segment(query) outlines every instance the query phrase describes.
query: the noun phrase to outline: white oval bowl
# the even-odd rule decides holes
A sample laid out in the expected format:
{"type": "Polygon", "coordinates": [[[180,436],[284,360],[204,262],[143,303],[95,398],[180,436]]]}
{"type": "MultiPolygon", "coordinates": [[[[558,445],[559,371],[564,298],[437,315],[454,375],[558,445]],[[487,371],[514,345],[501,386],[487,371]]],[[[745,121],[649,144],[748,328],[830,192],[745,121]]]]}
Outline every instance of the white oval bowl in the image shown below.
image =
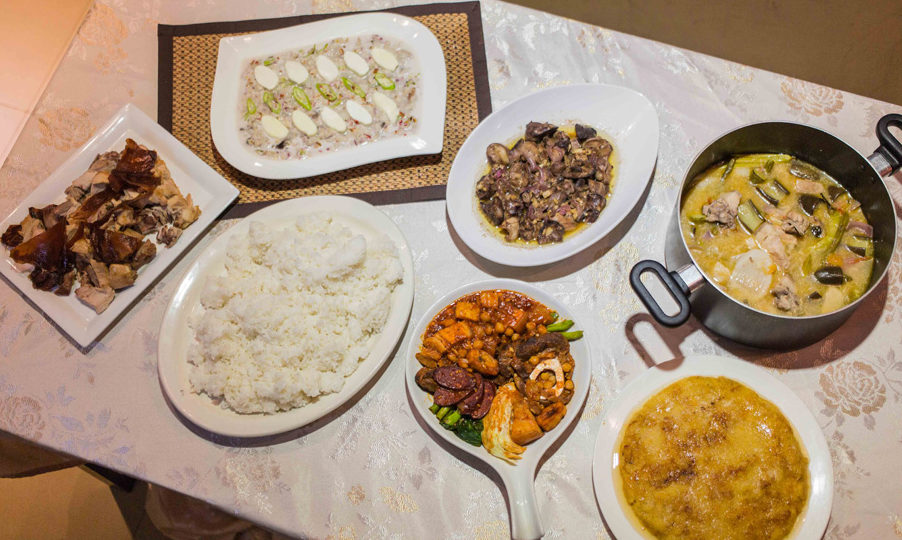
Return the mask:
{"type": "Polygon", "coordinates": [[[657,156],[659,134],[657,114],[650,101],[640,93],[624,87],[600,84],[580,84],[545,89],[514,101],[484,119],[464,142],[453,162],[447,185],[446,200],[448,213],[455,230],[468,247],[484,258],[504,265],[521,267],[542,265],[562,260],[583,250],[603,238],[623,220],[640,200],[651,178],[657,156]],[[505,143],[523,136],[526,124],[531,121],[548,122],[558,125],[584,124],[599,130],[599,134],[610,140],[614,148],[615,163],[613,187],[605,208],[596,221],[559,243],[543,245],[527,245],[508,243],[490,226],[481,213],[475,195],[475,184],[482,175],[487,164],[485,152],[488,145],[495,142],[505,143]]]}

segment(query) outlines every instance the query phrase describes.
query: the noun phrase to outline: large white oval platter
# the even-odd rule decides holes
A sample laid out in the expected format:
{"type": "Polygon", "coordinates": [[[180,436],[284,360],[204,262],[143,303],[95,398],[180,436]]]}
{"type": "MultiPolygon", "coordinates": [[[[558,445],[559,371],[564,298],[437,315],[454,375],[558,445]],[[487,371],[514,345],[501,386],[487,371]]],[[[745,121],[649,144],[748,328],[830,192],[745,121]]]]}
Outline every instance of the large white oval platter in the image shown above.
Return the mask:
{"type": "Polygon", "coordinates": [[[657,113],[649,100],[636,91],[618,86],[598,84],[580,84],[546,89],[521,98],[494,112],[480,123],[463,144],[452,165],[447,185],[446,200],[448,213],[455,230],[470,248],[482,257],[501,264],[518,267],[543,265],[561,260],[579,252],[603,238],[623,220],[640,200],[651,178],[657,156],[659,134],[657,113]],[[511,142],[523,136],[525,127],[530,121],[547,122],[559,125],[583,124],[599,129],[599,134],[610,140],[614,148],[614,181],[611,195],[597,221],[559,243],[542,245],[525,245],[505,242],[490,226],[479,209],[475,195],[475,185],[487,166],[486,149],[489,144],[511,142]]]}
{"type": "Polygon", "coordinates": [[[272,179],[290,179],[307,177],[398,157],[438,153],[442,150],[446,99],[446,70],[443,52],[435,36],[422,24],[412,18],[390,13],[370,13],[328,19],[272,31],[224,38],[220,42],[211,105],[211,134],[217,150],[232,165],[243,172],[258,177],[272,179]],[[363,146],[344,148],[302,159],[280,160],[258,155],[244,143],[239,134],[239,95],[241,91],[241,73],[248,60],[297,48],[302,49],[327,40],[375,33],[399,41],[415,56],[420,69],[419,96],[416,110],[417,126],[407,136],[386,138],[363,146]]]}
{"type": "Polygon", "coordinates": [[[350,197],[318,196],[283,201],[255,212],[222,234],[201,253],[184,276],[166,311],[159,335],[158,368],[162,389],[176,409],[191,422],[213,433],[236,437],[258,437],[290,431],[316,421],[348,401],[377,374],[392,352],[406,327],[413,301],[414,283],[412,256],[404,235],[386,215],[371,205],[350,197]],[[206,277],[221,270],[229,238],[247,233],[251,221],[276,225],[292,223],[299,215],[325,212],[354,232],[369,237],[376,231],[387,235],[396,246],[403,271],[403,282],[393,291],[391,308],[383,330],[372,342],[369,355],[362,361],[355,372],[347,378],[341,392],[327,395],[304,407],[273,414],[240,414],[216,404],[208,395],[192,393],[188,377],[190,365],[187,360],[187,349],[194,336],[188,325],[190,315],[200,307],[199,300],[206,277]]]}
{"type": "Polygon", "coordinates": [[[777,406],[793,427],[808,455],[809,463],[810,492],[808,502],[790,537],[796,540],[813,540],[822,538],[831,512],[833,491],[833,471],[829,448],[816,420],[806,406],[790,389],[764,369],[750,363],[731,358],[709,355],[699,355],[660,364],[638,375],[622,392],[603,420],[596,442],[593,460],[593,481],[596,498],[605,521],[618,540],[654,538],[646,531],[642,531],[628,508],[621,503],[614,478],[619,456],[618,446],[621,430],[632,413],[659,391],[680,379],[691,376],[725,377],[740,382],[777,406]]]}
{"type": "MultiPolygon", "coordinates": [[[[535,496],[534,481],[539,461],[578,418],[587,397],[591,378],[591,357],[587,338],[570,342],[571,354],[575,362],[572,378],[576,389],[564,417],[555,428],[527,446],[522,458],[513,465],[492,455],[482,446],[478,447],[465,443],[450,431],[441,427],[439,421],[428,409],[432,404],[432,396],[419,387],[415,380],[416,373],[422,367],[415,356],[426,328],[435,316],[447,305],[468,294],[483,290],[506,289],[524,294],[542,303],[560,314],[561,319],[572,318],[571,310],[552,296],[536,286],[521,281],[508,279],[490,279],[463,286],[448,293],[433,304],[422,316],[413,331],[406,355],[406,384],[411,406],[422,424],[426,425],[447,443],[483,462],[498,473],[503,482],[508,495],[512,533],[513,538],[540,538],[544,532],[535,496]]],[[[592,332],[577,321],[576,329],[592,332]]]]}

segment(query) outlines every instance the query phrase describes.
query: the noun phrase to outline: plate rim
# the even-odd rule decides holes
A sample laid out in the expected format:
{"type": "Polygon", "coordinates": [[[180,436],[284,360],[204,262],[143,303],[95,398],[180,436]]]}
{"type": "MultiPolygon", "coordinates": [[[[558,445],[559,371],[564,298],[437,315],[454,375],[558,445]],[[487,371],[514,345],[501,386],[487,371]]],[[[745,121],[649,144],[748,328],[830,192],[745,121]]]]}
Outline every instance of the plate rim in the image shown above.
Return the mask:
{"type": "MultiPolygon", "coordinates": [[[[335,17],[288,27],[243,35],[226,37],[220,40],[210,106],[210,127],[213,144],[230,165],[251,176],[274,180],[290,180],[310,177],[395,158],[441,153],[443,147],[447,92],[447,73],[443,50],[435,35],[424,25],[415,19],[400,14],[384,12],[371,12],[335,17]],[[286,38],[286,42],[308,44],[312,41],[365,34],[357,29],[349,34],[339,30],[348,23],[357,24],[370,23],[376,25],[369,33],[383,33],[401,41],[412,51],[420,65],[420,73],[424,88],[421,92],[417,130],[408,136],[383,139],[366,146],[345,148],[300,160],[278,160],[255,155],[239,140],[236,129],[227,128],[229,124],[237,122],[237,104],[229,100],[232,90],[225,81],[240,78],[239,65],[255,55],[241,54],[240,49],[249,47],[247,40],[265,40],[313,30],[314,37],[303,36],[296,39],[286,38]],[[414,31],[422,32],[422,36],[407,37],[414,31]],[[392,32],[404,29],[404,36],[392,32]]],[[[280,46],[274,53],[284,51],[287,46],[280,46]]]]}
{"type": "MultiPolygon", "coordinates": [[[[435,417],[429,417],[414,405],[422,403],[428,394],[415,384],[415,373],[421,366],[415,358],[421,336],[429,322],[443,308],[451,302],[471,292],[489,289],[506,289],[527,294],[566,315],[573,312],[552,294],[531,283],[509,278],[488,278],[469,282],[451,290],[437,299],[425,310],[412,328],[405,359],[405,385],[409,399],[408,404],[415,414],[425,423],[430,425],[433,433],[460,450],[492,467],[507,481],[512,476],[534,471],[542,458],[582,415],[582,410],[587,398],[592,379],[592,367],[593,349],[585,339],[574,342],[584,349],[585,359],[579,365],[585,365],[585,382],[568,405],[568,413],[556,428],[554,436],[530,443],[522,459],[513,464],[489,454],[484,448],[467,444],[443,429],[439,429],[435,417]]],[[[421,424],[416,422],[425,435],[430,435],[421,424]]]]}
{"type": "Polygon", "coordinates": [[[596,503],[605,522],[615,537],[623,539],[647,539],[632,523],[617,494],[613,476],[613,456],[623,423],[640,406],[660,390],[678,380],[691,376],[723,376],[745,385],[776,406],[792,426],[808,457],[810,485],[809,497],[801,517],[802,521],[797,523],[789,537],[796,540],[808,539],[819,540],[826,529],[831,514],[834,482],[832,459],[824,434],[811,411],[793,390],[762,367],[738,359],[710,354],[687,355],[676,367],[667,366],[677,360],[657,364],[633,377],[621,391],[603,417],[593,450],[592,467],[592,480],[596,503]]]}
{"type": "Polygon", "coordinates": [[[113,326],[176,264],[180,261],[238,195],[238,189],[194,154],[182,143],[133,103],[125,103],[86,142],[73,152],[7,214],[0,222],[0,229],[22,220],[29,206],[44,205],[49,201],[58,200],[67,186],[88,168],[80,168],[78,163],[92,159],[94,155],[114,149],[104,141],[119,139],[131,130],[140,144],[149,144],[147,139],[154,138],[161,139],[168,148],[162,148],[158,145],[153,149],[170,164],[178,167],[191,176],[193,181],[204,185],[211,197],[198,220],[184,231],[179,243],[171,248],[164,260],[158,256],[138,275],[146,281],[141,288],[131,288],[119,293],[107,310],[89,317],[84,323],[58,313],[58,302],[75,301],[74,292],[68,296],[58,297],[48,292],[20,286],[21,274],[12,268],[8,254],[4,254],[0,263],[0,271],[13,288],[82,348],[86,348],[113,326]],[[78,166],[80,172],[68,172],[78,166]]]}
{"type": "MultiPolygon", "coordinates": [[[[606,237],[625,220],[639,202],[652,179],[660,143],[660,120],[653,104],[643,93],[626,86],[603,83],[577,83],[546,88],[517,98],[484,118],[465,140],[458,151],[450,170],[447,185],[446,209],[453,226],[468,248],[487,260],[510,267],[533,267],[559,262],[585,250],[606,237]],[[471,146],[492,121],[527,102],[541,99],[550,94],[574,92],[587,93],[594,90],[602,94],[617,93],[638,100],[642,107],[633,117],[638,118],[648,114],[650,123],[648,135],[653,137],[653,144],[643,143],[646,148],[652,148],[636,167],[635,175],[639,180],[631,178],[635,193],[624,201],[625,207],[615,220],[603,228],[591,229],[603,223],[597,221],[565,242],[543,246],[531,246],[523,248],[516,248],[495,239],[488,240],[489,233],[477,237],[459,225],[474,223],[479,226],[481,217],[475,213],[475,204],[465,209],[459,209],[457,204],[451,202],[455,195],[466,192],[466,199],[472,203],[472,189],[479,178],[466,176],[460,171],[466,161],[465,152],[472,152],[471,146]]],[[[611,198],[622,192],[615,185],[611,198]]],[[[617,176],[614,183],[624,182],[623,178],[617,176]]],[[[482,155],[482,149],[471,155],[482,155]]]]}
{"type": "Polygon", "coordinates": [[[231,437],[254,438],[281,434],[307,426],[327,416],[350,401],[377,376],[392,358],[407,328],[415,294],[415,275],[411,250],[403,232],[389,216],[374,206],[355,198],[345,196],[326,195],[303,197],[282,201],[253,212],[222,233],[205,248],[180,279],[179,284],[164,313],[158,338],[157,369],[161,388],[166,398],[181,416],[194,425],[214,434],[231,437]],[[378,359],[373,360],[370,355],[358,365],[358,369],[345,379],[345,384],[339,392],[327,395],[329,404],[316,413],[307,414],[306,406],[268,415],[243,415],[227,409],[221,409],[243,424],[235,430],[204,419],[203,409],[209,404],[209,396],[192,393],[185,385],[181,371],[188,359],[167,353],[174,352],[174,326],[181,317],[187,317],[194,305],[185,304],[192,289],[200,286],[198,281],[215,261],[205,261],[204,254],[220,252],[231,237],[242,232],[257,216],[272,222],[292,220],[299,216],[323,211],[334,212],[336,206],[357,210],[357,215],[347,212],[339,217],[353,222],[366,223],[358,218],[361,212],[383,223],[386,227],[378,231],[388,236],[397,247],[404,274],[404,283],[395,292],[398,304],[397,313],[390,313],[386,326],[393,324],[397,326],[396,336],[381,334],[373,348],[384,347],[384,351],[378,359]],[[257,427],[253,424],[261,418],[277,419],[266,422],[270,427],[257,427]],[[348,385],[349,379],[361,373],[354,384],[348,385]],[[368,361],[372,361],[366,372],[359,371],[368,361]],[[294,212],[286,215],[277,216],[280,212],[294,212]]]}

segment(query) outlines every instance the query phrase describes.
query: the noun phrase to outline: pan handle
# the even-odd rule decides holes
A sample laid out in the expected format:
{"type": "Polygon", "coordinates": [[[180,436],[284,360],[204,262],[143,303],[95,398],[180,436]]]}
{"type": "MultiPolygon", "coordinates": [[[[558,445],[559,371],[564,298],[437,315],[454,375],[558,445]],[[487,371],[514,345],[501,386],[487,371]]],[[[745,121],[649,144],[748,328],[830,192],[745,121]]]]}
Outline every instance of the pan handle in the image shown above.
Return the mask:
{"type": "Polygon", "coordinates": [[[876,134],[880,145],[869,158],[869,160],[878,172],[883,176],[887,176],[892,174],[902,168],[902,143],[890,132],[889,128],[894,127],[902,129],[902,114],[893,114],[884,115],[878,122],[876,128],[876,134]]]}
{"type": "Polygon", "coordinates": [[[630,284],[636,294],[655,320],[661,324],[670,327],[680,326],[687,321],[690,315],[690,309],[689,296],[691,292],[690,288],[682,278],[678,272],[670,272],[659,262],[651,260],[642,260],[633,267],[630,273],[630,284]],[[665,286],[672,297],[679,306],[679,312],[674,315],[667,315],[642,282],[641,275],[647,272],[651,272],[656,275],[665,286]]]}

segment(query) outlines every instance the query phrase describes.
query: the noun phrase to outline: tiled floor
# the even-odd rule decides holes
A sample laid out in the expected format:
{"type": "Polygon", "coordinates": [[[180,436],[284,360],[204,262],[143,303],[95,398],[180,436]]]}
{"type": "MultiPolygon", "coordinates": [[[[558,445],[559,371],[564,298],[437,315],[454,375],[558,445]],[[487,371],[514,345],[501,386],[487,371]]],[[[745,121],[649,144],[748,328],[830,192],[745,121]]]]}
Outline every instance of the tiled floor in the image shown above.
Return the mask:
{"type": "Polygon", "coordinates": [[[139,482],[130,494],[110,486],[79,467],[74,467],[33,477],[10,479],[0,479],[0,540],[73,538],[158,540],[166,538],[153,525],[143,509],[147,485],[139,482]]]}
{"type": "Polygon", "coordinates": [[[0,72],[3,76],[3,81],[0,85],[0,166],[2,164],[68,47],[93,0],[3,0],[0,18],[0,72]]]}

